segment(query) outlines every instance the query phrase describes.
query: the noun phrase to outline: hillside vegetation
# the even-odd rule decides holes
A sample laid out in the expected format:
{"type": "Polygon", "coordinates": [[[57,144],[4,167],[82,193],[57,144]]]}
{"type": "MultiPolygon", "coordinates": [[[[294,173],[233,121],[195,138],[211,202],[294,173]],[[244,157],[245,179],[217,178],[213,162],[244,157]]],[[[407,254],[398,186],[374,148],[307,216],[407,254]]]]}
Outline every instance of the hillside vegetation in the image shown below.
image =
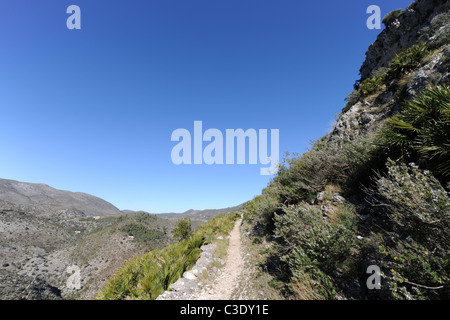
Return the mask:
{"type": "Polygon", "coordinates": [[[0,292],[2,299],[72,299],[76,298],[87,299],[93,298],[106,279],[124,263],[136,255],[157,248],[161,248],[173,242],[171,231],[175,226],[174,222],[141,212],[107,217],[88,217],[74,210],[55,209],[51,207],[38,206],[32,207],[7,203],[0,201],[0,231],[2,235],[0,242],[1,247],[0,254],[0,292]],[[70,266],[76,266],[80,269],[81,277],[80,290],[69,289],[65,284],[69,276],[66,270],[70,266]]]}
{"type": "Polygon", "coordinates": [[[0,179],[0,295],[2,299],[93,299],[109,278],[127,261],[138,255],[154,249],[160,249],[176,241],[173,236],[173,231],[179,219],[188,216],[194,229],[201,225],[208,219],[221,213],[232,212],[233,208],[200,211],[192,210],[180,215],[173,214],[167,219],[160,215],[155,215],[144,212],[121,211],[106,201],[88,194],[59,190],[44,184],[29,183],[10,180],[0,179]],[[67,286],[67,281],[71,274],[67,271],[76,268],[80,273],[80,289],[67,286]]]}
{"type": "MultiPolygon", "coordinates": [[[[265,262],[260,271],[272,276],[272,284],[285,298],[304,299],[448,299],[450,290],[449,233],[450,189],[450,38],[441,36],[440,32],[450,26],[450,12],[446,11],[431,14],[433,9],[428,8],[429,19],[414,43],[402,49],[387,63],[365,73],[369,76],[357,82],[332,132],[313,143],[309,151],[301,155],[287,155],[281,164],[278,173],[260,195],[245,204],[242,210],[249,236],[255,246],[265,242],[265,262]],[[372,265],[378,266],[382,271],[381,290],[372,290],[367,287],[367,268],[372,265]]],[[[423,9],[424,1],[416,1],[407,11],[395,13],[398,23],[407,23],[416,10],[423,9]]],[[[376,44],[381,47],[392,39],[396,26],[389,25],[376,44]]],[[[435,1],[435,9],[442,5],[448,10],[444,1],[435,1]]],[[[372,46],[367,55],[376,55],[376,46],[372,46]]]]}
{"type": "Polygon", "coordinates": [[[238,213],[229,213],[216,216],[200,227],[196,229],[188,239],[169,245],[163,249],[150,251],[133,259],[125,264],[114,276],[109,279],[107,285],[97,294],[97,299],[115,300],[122,299],[149,299],[154,300],[165,291],[189,269],[195,264],[201,253],[200,247],[208,243],[213,239],[221,235],[227,235],[234,226],[235,222],[240,216],[238,213]]]}

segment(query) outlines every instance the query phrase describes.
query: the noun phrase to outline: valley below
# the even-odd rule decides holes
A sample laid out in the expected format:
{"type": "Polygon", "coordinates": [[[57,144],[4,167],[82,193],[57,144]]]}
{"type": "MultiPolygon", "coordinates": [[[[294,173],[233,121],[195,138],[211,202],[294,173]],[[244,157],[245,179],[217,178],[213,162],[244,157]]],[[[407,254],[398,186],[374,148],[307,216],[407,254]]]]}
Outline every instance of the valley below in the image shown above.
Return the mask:
{"type": "Polygon", "coordinates": [[[174,242],[172,231],[176,226],[178,220],[187,216],[191,218],[193,227],[200,225],[213,216],[227,211],[227,209],[199,211],[191,210],[184,214],[159,215],[142,212],[121,211],[105,201],[98,198],[83,194],[80,201],[80,194],[54,189],[45,185],[25,183],[0,179],[0,296],[2,300],[40,299],[93,299],[99,290],[106,282],[125,262],[138,255],[153,249],[160,249],[174,242]],[[80,288],[72,287],[68,282],[74,270],[79,270],[80,288]]]}

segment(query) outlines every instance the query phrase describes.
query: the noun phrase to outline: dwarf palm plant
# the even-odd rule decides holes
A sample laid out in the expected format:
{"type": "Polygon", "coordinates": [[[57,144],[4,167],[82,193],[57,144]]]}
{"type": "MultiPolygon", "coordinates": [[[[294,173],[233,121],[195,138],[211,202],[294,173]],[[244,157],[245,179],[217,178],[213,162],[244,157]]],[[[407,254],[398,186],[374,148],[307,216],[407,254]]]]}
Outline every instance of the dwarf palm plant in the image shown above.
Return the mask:
{"type": "Polygon", "coordinates": [[[386,80],[398,79],[403,73],[408,72],[414,69],[419,66],[423,58],[429,55],[431,52],[428,45],[420,43],[410,47],[394,57],[389,66],[389,71],[388,69],[386,80]]]}
{"type": "Polygon", "coordinates": [[[418,152],[421,157],[431,163],[439,173],[447,177],[450,177],[450,88],[444,85],[423,91],[420,95],[413,99],[404,103],[404,107],[400,113],[387,121],[387,126],[381,131],[381,135],[385,143],[391,146],[400,147],[404,153],[408,153],[412,151],[418,152]]]}

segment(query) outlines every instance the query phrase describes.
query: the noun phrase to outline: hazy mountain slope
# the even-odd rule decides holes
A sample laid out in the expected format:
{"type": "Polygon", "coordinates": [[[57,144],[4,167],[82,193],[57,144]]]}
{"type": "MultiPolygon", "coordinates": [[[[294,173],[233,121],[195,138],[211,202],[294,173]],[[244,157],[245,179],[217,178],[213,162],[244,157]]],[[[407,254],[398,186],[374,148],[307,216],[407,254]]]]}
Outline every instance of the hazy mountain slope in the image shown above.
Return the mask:
{"type": "Polygon", "coordinates": [[[11,180],[0,179],[0,299],[50,299],[91,298],[95,294],[102,282],[127,260],[136,255],[152,248],[161,248],[172,241],[171,231],[175,223],[146,213],[137,213],[124,214],[109,202],[89,194],[58,190],[44,184],[27,183],[11,180]],[[66,282],[69,276],[66,269],[71,266],[79,267],[81,277],[81,288],[77,290],[68,288],[66,282]]]}
{"type": "Polygon", "coordinates": [[[44,184],[27,183],[11,180],[0,179],[0,200],[18,205],[29,206],[37,205],[42,206],[50,206],[56,208],[77,210],[88,216],[103,216],[120,214],[122,212],[110,203],[102,199],[88,194],[77,192],[64,191],[56,189],[44,184]]]}
{"type": "Polygon", "coordinates": [[[170,219],[177,219],[190,218],[194,220],[206,221],[216,216],[221,214],[234,212],[238,211],[242,208],[242,204],[237,206],[220,209],[212,209],[198,210],[190,209],[183,213],[162,213],[157,216],[170,219]]]}
{"type": "Polygon", "coordinates": [[[162,216],[150,214],[145,212],[120,211],[110,203],[88,194],[58,190],[43,184],[36,184],[0,179],[0,299],[89,299],[94,297],[98,290],[112,274],[128,260],[151,249],[164,247],[173,242],[172,231],[180,217],[191,217],[193,227],[197,227],[210,218],[224,212],[229,212],[230,208],[220,210],[190,210],[171,219],[166,219],[162,216]],[[80,271],[81,288],[77,290],[68,288],[66,282],[69,276],[66,269],[71,266],[77,266],[80,271]]]}
{"type": "Polygon", "coordinates": [[[0,201],[0,299],[53,299],[92,298],[98,289],[109,276],[127,260],[152,248],[161,248],[172,242],[171,230],[176,226],[174,222],[144,213],[135,213],[124,215],[101,217],[89,217],[71,212],[58,212],[45,215],[37,215],[25,208],[0,201]],[[71,266],[80,267],[81,284],[80,290],[69,289],[65,284],[69,276],[66,269],[71,266]]]}

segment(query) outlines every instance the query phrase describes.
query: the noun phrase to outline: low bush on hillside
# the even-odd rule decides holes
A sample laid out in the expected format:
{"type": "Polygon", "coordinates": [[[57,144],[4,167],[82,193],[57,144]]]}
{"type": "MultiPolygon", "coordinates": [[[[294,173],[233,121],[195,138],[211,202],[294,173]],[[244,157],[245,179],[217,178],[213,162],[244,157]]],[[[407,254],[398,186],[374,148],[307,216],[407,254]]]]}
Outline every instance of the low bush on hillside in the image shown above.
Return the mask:
{"type": "Polygon", "coordinates": [[[386,207],[393,229],[383,237],[383,243],[379,245],[380,264],[386,266],[385,270],[389,278],[390,289],[394,298],[405,299],[416,299],[445,297],[449,292],[450,270],[449,253],[450,233],[450,196],[429,171],[421,170],[414,164],[409,165],[388,161],[388,173],[384,176],[380,176],[376,181],[376,186],[373,195],[378,198],[376,205],[386,207]]]}
{"type": "Polygon", "coordinates": [[[394,86],[403,75],[414,70],[420,66],[424,58],[430,55],[432,52],[428,44],[419,43],[404,50],[394,57],[387,68],[380,68],[373,76],[355,84],[355,90],[344,100],[348,102],[343,108],[342,113],[346,112],[355,104],[362,99],[370,95],[377,93],[381,93],[385,88],[394,86]]]}
{"type": "Polygon", "coordinates": [[[190,269],[195,264],[201,253],[200,247],[219,234],[228,234],[234,226],[234,222],[238,219],[239,215],[238,213],[220,215],[212,219],[202,226],[197,229],[189,239],[170,245],[160,250],[151,251],[132,260],[125,264],[113,277],[109,279],[107,285],[97,294],[97,299],[106,300],[137,299],[155,299],[161,294],[168,289],[170,285],[180,278],[186,270],[190,269]]]}
{"type": "Polygon", "coordinates": [[[445,86],[425,90],[414,98],[405,102],[399,113],[390,119],[372,136],[368,134],[349,140],[325,137],[314,143],[311,149],[302,155],[285,158],[278,172],[261,195],[245,204],[243,211],[245,219],[253,224],[258,231],[251,235],[271,241],[276,249],[267,261],[267,265],[290,289],[291,297],[311,299],[330,299],[342,294],[352,297],[364,296],[365,282],[357,292],[342,293],[351,286],[345,285],[347,279],[368,279],[363,267],[369,260],[380,266],[384,273],[383,293],[373,292],[367,293],[397,299],[444,299],[449,297],[449,261],[450,201],[446,183],[448,179],[450,136],[449,118],[450,90],[445,86]],[[333,195],[337,192],[353,197],[354,205],[333,204],[333,195]],[[320,199],[317,194],[323,191],[320,199]]]}
{"type": "Polygon", "coordinates": [[[425,42],[426,42],[433,48],[439,48],[446,44],[448,44],[450,40],[448,36],[450,29],[450,11],[439,13],[433,16],[429,24],[422,29],[420,33],[420,39],[425,42]]]}
{"type": "Polygon", "coordinates": [[[364,97],[368,96],[377,92],[380,92],[385,84],[385,75],[383,74],[384,75],[376,76],[372,77],[365,80],[359,84],[359,89],[360,97],[364,97]]]}
{"type": "Polygon", "coordinates": [[[324,139],[315,142],[312,148],[301,156],[296,156],[289,158],[285,158],[280,167],[278,174],[273,180],[271,187],[276,190],[280,198],[281,204],[295,204],[301,201],[311,201],[315,199],[317,192],[321,191],[329,184],[341,185],[350,188],[362,182],[366,173],[376,167],[373,162],[376,158],[375,154],[377,148],[373,143],[372,137],[365,137],[352,140],[341,138],[336,138],[331,141],[324,139]]]}
{"type": "Polygon", "coordinates": [[[333,277],[337,268],[348,258],[354,237],[354,212],[343,206],[338,209],[336,214],[338,221],[333,224],[324,217],[322,211],[317,207],[304,203],[283,207],[283,213],[274,217],[275,226],[274,237],[276,243],[277,253],[281,262],[285,265],[284,269],[293,283],[297,283],[296,290],[300,293],[298,285],[307,278],[310,288],[314,290],[315,294],[324,298],[333,298],[336,292],[333,283],[333,277]]]}
{"type": "Polygon", "coordinates": [[[179,221],[178,222],[177,226],[172,232],[175,239],[181,240],[185,240],[191,237],[192,235],[192,227],[191,220],[190,218],[186,218],[179,221]]]}
{"type": "Polygon", "coordinates": [[[327,185],[334,185],[348,193],[360,188],[361,184],[370,182],[370,175],[375,169],[384,166],[385,158],[380,152],[379,146],[375,144],[372,137],[366,137],[353,140],[335,138],[332,142],[324,139],[314,142],[312,148],[301,156],[295,155],[285,157],[280,165],[277,175],[273,178],[268,187],[263,190],[262,195],[246,203],[243,208],[244,218],[254,224],[256,234],[272,234],[274,226],[273,219],[275,213],[282,213],[282,206],[298,204],[302,202],[313,203],[316,199],[317,193],[324,190],[327,185]]]}
{"type": "Polygon", "coordinates": [[[269,187],[263,190],[262,195],[256,197],[252,200],[244,204],[242,211],[244,219],[254,226],[253,231],[254,234],[260,236],[270,233],[273,228],[273,220],[274,214],[280,210],[281,206],[279,201],[274,189],[269,187]]]}
{"type": "Polygon", "coordinates": [[[147,228],[145,225],[137,223],[129,223],[120,228],[121,231],[125,233],[129,236],[133,236],[136,240],[143,242],[148,242],[152,240],[159,239],[163,238],[165,234],[164,233],[163,231],[152,229],[147,228]]]}
{"type": "Polygon", "coordinates": [[[385,200],[384,204],[392,214],[391,216],[398,226],[402,226],[402,230],[408,234],[420,235],[424,239],[432,236],[434,241],[438,235],[443,236],[450,230],[443,228],[448,222],[450,211],[450,199],[448,194],[445,190],[429,171],[420,170],[414,163],[407,164],[397,164],[391,160],[387,163],[388,171],[387,175],[379,178],[376,182],[378,194],[382,196],[385,200]],[[440,229],[443,233],[439,232],[440,229]]]}
{"type": "Polygon", "coordinates": [[[400,78],[402,74],[413,70],[419,66],[423,58],[429,55],[431,52],[429,48],[426,44],[419,43],[410,47],[394,57],[391,62],[388,70],[386,76],[386,80],[389,81],[400,78]]]}
{"type": "Polygon", "coordinates": [[[381,141],[380,143],[400,152],[400,156],[409,159],[419,158],[420,163],[427,162],[427,167],[436,173],[443,176],[447,181],[450,176],[450,88],[446,86],[439,86],[431,89],[427,89],[415,98],[409,101],[405,102],[401,112],[388,120],[385,127],[380,133],[381,141]]]}
{"type": "Polygon", "coordinates": [[[402,15],[403,11],[402,9],[398,9],[390,12],[383,18],[382,23],[387,27],[393,22],[397,19],[402,15]]]}

